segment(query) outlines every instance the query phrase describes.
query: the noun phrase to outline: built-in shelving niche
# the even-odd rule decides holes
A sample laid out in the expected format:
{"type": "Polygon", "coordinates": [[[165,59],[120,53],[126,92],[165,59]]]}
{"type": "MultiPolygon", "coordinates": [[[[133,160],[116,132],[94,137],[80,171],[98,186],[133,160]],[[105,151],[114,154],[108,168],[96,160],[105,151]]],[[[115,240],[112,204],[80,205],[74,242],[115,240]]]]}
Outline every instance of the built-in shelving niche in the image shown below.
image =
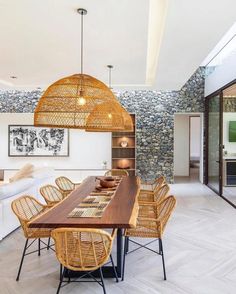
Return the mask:
{"type": "Polygon", "coordinates": [[[136,173],[136,123],[135,114],[130,114],[132,118],[134,126],[134,131],[132,132],[113,132],[112,135],[112,168],[115,169],[124,169],[128,171],[129,175],[135,175],[136,173]]]}

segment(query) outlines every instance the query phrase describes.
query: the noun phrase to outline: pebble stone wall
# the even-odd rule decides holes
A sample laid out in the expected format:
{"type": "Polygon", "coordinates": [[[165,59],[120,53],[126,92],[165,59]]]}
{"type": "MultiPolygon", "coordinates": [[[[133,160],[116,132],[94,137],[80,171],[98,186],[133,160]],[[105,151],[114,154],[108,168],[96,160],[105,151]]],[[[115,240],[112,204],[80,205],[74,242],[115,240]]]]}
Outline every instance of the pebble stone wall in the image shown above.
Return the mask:
{"type": "MultiPolygon", "coordinates": [[[[204,68],[199,68],[182,88],[180,91],[156,91],[146,90],[124,91],[116,92],[117,97],[123,106],[131,113],[136,113],[137,128],[136,132],[137,136],[137,172],[143,179],[150,180],[161,174],[165,176],[169,182],[173,182],[173,154],[174,144],[173,140],[174,130],[174,114],[180,112],[204,112],[204,82],[205,72],[204,68]]],[[[11,91],[0,91],[0,112],[10,113],[14,112],[21,113],[31,113],[33,112],[39,98],[42,94],[42,90],[26,91],[21,91],[13,90],[11,91]]]]}

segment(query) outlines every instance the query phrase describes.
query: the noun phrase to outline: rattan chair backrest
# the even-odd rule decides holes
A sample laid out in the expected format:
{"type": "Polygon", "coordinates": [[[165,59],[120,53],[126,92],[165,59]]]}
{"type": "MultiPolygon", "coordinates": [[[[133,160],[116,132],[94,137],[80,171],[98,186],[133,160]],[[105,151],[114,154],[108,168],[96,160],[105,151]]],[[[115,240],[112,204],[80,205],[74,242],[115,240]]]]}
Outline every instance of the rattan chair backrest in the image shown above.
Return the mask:
{"type": "Polygon", "coordinates": [[[169,196],[163,200],[158,206],[158,216],[157,218],[160,222],[162,227],[162,231],[164,230],[168,220],[170,217],[176,205],[176,198],[173,196],[169,196]]]}
{"type": "Polygon", "coordinates": [[[41,195],[42,195],[48,205],[49,204],[59,202],[64,198],[63,195],[63,193],[56,187],[52,185],[46,185],[40,188],[40,190],[41,195]]]}
{"type": "Polygon", "coordinates": [[[55,241],[55,245],[56,253],[58,259],[61,264],[67,268],[76,271],[83,271],[94,270],[102,266],[106,262],[110,255],[112,246],[113,239],[110,234],[105,231],[96,229],[63,228],[53,230],[52,235],[55,241]]]}
{"type": "Polygon", "coordinates": [[[59,177],[55,180],[56,184],[59,188],[60,189],[63,191],[70,191],[74,190],[75,186],[75,185],[71,180],[64,176],[61,176],[59,177]]]}
{"type": "Polygon", "coordinates": [[[164,184],[164,185],[160,187],[157,191],[154,192],[154,201],[158,203],[159,203],[165,199],[169,192],[170,188],[168,184],[164,184]]]}
{"type": "Polygon", "coordinates": [[[28,225],[27,227],[28,222],[34,218],[38,215],[44,210],[44,206],[34,198],[33,197],[28,195],[21,196],[23,197],[18,198],[11,203],[11,207],[13,211],[18,218],[20,222],[25,235],[27,238],[28,229],[28,225]]]}
{"type": "Polygon", "coordinates": [[[158,191],[166,182],[165,178],[166,177],[162,176],[158,178],[157,178],[154,185],[153,189],[154,193],[158,191]]]}

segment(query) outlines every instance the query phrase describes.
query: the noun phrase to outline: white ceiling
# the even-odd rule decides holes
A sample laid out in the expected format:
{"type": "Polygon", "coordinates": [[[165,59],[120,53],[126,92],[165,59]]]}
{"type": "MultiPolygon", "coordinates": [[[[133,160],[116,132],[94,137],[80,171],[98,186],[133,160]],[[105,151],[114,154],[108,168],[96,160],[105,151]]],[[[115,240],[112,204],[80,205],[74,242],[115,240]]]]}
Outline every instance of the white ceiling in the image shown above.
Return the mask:
{"type": "Polygon", "coordinates": [[[236,0],[217,1],[213,0],[118,0],[4,0],[0,0],[0,87],[46,87],[51,83],[62,77],[80,72],[80,17],[76,12],[77,8],[86,8],[88,13],[84,20],[85,31],[84,44],[84,71],[105,82],[109,79],[106,64],[114,65],[112,81],[116,88],[152,88],[160,90],[175,90],[180,88],[197,68],[223,35],[230,27],[235,20],[236,0]],[[9,76],[18,76],[14,80],[9,76]]]}
{"type": "Polygon", "coordinates": [[[164,90],[179,89],[185,83],[223,36],[230,28],[236,20],[236,0],[230,0],[218,1],[214,0],[169,0],[168,10],[166,20],[165,30],[164,30],[155,83],[156,88],[164,90]]]}

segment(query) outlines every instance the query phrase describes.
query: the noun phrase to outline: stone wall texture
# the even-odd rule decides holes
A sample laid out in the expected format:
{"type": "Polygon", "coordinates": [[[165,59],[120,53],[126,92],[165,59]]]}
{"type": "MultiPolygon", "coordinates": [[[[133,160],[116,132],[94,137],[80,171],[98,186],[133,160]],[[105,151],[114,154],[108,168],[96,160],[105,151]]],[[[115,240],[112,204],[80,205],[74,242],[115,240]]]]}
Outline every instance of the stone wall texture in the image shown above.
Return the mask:
{"type": "MultiPolygon", "coordinates": [[[[173,154],[174,144],[173,140],[174,134],[174,113],[199,112],[204,112],[204,90],[205,68],[199,68],[185,84],[180,91],[156,91],[146,90],[124,91],[116,92],[116,96],[124,107],[131,113],[136,113],[137,131],[137,173],[144,179],[151,180],[161,174],[165,176],[169,182],[173,182],[173,154]]],[[[39,98],[42,94],[42,90],[28,91],[15,91],[0,91],[0,112],[16,112],[29,113],[33,112],[39,98]]]]}

